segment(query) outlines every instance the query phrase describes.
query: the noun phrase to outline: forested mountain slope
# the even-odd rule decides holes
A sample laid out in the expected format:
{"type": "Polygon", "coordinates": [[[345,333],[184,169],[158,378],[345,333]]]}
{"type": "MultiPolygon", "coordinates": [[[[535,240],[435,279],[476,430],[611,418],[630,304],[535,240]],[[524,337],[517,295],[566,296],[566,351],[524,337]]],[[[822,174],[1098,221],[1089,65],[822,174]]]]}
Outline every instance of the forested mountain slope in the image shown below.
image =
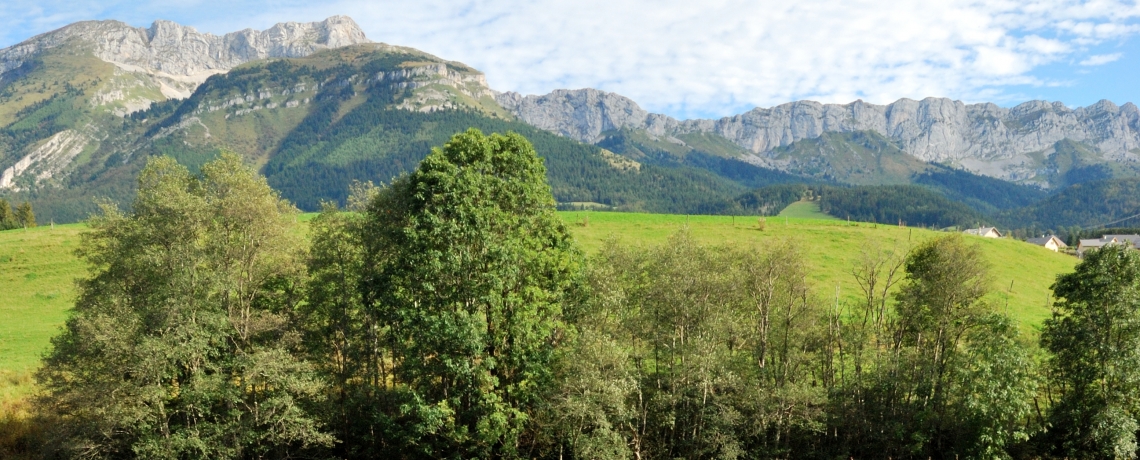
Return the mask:
{"type": "MultiPolygon", "coordinates": [[[[481,73],[460,63],[446,61],[413,49],[377,44],[360,44],[322,51],[306,57],[255,61],[208,79],[188,98],[164,101],[121,119],[105,113],[106,139],[76,161],[60,161],[59,174],[50,180],[27,174],[19,176],[21,187],[12,187],[18,198],[30,198],[45,220],[72,221],[84,218],[96,206],[92,197],[106,197],[120,202],[131,192],[132,177],[149,155],[167,154],[194,168],[226,149],[237,151],[254,163],[285,196],[307,210],[317,210],[323,200],[342,201],[352,180],[384,182],[415,167],[434,145],[440,145],[453,134],[473,127],[490,132],[518,131],[532,140],[546,161],[556,200],[566,203],[594,203],[618,209],[689,213],[706,212],[725,207],[747,187],[791,179],[787,175],[742,164],[754,173],[745,180],[732,180],[700,167],[678,163],[645,164],[520,123],[496,105],[481,73]]],[[[37,126],[52,126],[52,118],[37,126]]],[[[24,125],[10,125],[9,133],[24,125]]]]}
{"type": "MultiPolygon", "coordinates": [[[[875,189],[875,196],[900,198],[911,190],[906,209],[944,210],[943,215],[918,219],[926,224],[986,220],[1017,228],[1090,224],[1124,217],[1126,205],[1104,207],[1112,199],[1087,195],[1114,191],[1101,185],[1075,193],[1099,204],[1049,212],[1049,201],[1018,211],[1045,198],[1047,192],[1086,183],[1135,177],[1140,168],[1133,158],[1134,107],[1103,103],[1081,109],[1032,102],[1010,109],[932,99],[879,106],[859,102],[842,106],[800,102],[717,120],[679,121],[644,111],[627,98],[594,90],[557,91],[544,97],[494,92],[478,70],[413,49],[370,42],[349,18],[335,17],[316,23],[283,23],[263,32],[247,30],[219,37],[160,20],[147,30],[112,21],[78,23],[0,51],[0,195],[12,201],[31,200],[43,221],[69,222],[86,218],[100,197],[123,203],[132,190],[134,176],[149,156],[166,154],[194,168],[226,149],[236,151],[258,167],[285,196],[310,211],[324,200],[341,201],[353,180],[384,182],[414,167],[430,148],[471,126],[486,131],[516,131],[529,137],[546,161],[556,199],[564,205],[677,213],[762,213],[771,206],[741,195],[748,190],[779,184],[837,185],[920,185],[915,189],[875,189]],[[950,150],[935,151],[936,140],[950,150]]],[[[912,214],[899,208],[874,211],[879,220],[912,214]]],[[[861,202],[863,207],[901,205],[894,200],[861,202]]],[[[829,206],[844,217],[868,214],[829,206]]]]}
{"type": "Polygon", "coordinates": [[[1060,231],[1068,227],[1093,228],[1107,226],[1123,227],[1136,225],[1140,214],[1140,179],[1111,179],[1073,185],[1030,206],[1009,210],[998,215],[998,219],[1007,225],[1060,231]]]}

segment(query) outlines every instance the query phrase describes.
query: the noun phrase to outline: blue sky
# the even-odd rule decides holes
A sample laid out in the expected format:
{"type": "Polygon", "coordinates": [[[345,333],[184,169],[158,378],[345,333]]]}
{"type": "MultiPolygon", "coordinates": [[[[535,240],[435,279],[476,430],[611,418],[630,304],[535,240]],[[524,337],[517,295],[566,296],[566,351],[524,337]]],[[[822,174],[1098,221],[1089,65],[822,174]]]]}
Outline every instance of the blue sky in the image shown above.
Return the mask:
{"type": "Polygon", "coordinates": [[[1135,0],[949,0],[927,1],[835,0],[710,0],[699,2],[675,0],[637,1],[605,0],[545,1],[506,0],[426,1],[353,0],[303,1],[113,0],[9,0],[0,4],[0,47],[9,46],[34,35],[85,19],[117,19],[143,28],[156,19],[168,19],[216,34],[248,28],[263,29],[282,21],[312,22],[338,13],[353,17],[372,40],[418,48],[445,58],[464,62],[485,72],[493,89],[541,95],[554,89],[592,87],[627,95],[649,110],[682,118],[713,118],[802,99],[841,104],[858,99],[887,104],[899,98],[948,97],[971,103],[989,101],[1008,106],[1036,98],[1082,107],[1104,98],[1120,104],[1140,100],[1136,76],[1140,68],[1140,7],[1135,0]]]}

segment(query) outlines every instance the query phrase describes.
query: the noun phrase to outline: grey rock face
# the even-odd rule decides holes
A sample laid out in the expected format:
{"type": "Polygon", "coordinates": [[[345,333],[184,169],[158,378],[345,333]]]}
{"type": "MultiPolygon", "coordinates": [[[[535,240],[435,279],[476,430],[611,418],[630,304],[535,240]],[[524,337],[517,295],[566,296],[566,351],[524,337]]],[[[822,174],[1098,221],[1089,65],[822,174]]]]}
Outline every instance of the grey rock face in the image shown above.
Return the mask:
{"type": "Polygon", "coordinates": [[[498,94],[497,101],[524,122],[584,142],[596,142],[603,131],[620,128],[643,129],[655,135],[675,135],[691,133],[716,133],[753,154],[748,160],[758,164],[770,165],[768,154],[777,148],[800,140],[816,138],[826,132],[875,131],[899,143],[906,152],[922,160],[959,165],[978,173],[1015,181],[1032,179],[1042,166],[1028,154],[1047,153],[1054,143],[1067,138],[1092,145],[1100,149],[1106,161],[1131,162],[1140,161],[1140,110],[1132,102],[1119,107],[1106,100],[1087,107],[1071,109],[1058,102],[1030,101],[1009,109],[989,103],[969,105],[945,98],[927,98],[920,101],[902,99],[887,105],[878,105],[857,101],[847,104],[822,104],[811,101],[799,101],[768,108],[757,108],[745,113],[716,120],[678,120],[662,115],[648,113],[628,98],[592,89],[556,91],[544,96],[523,96],[513,93],[498,94]]]}
{"type": "Polygon", "coordinates": [[[220,36],[199,32],[194,28],[162,20],[154,22],[150,28],[136,28],[117,21],[88,21],[76,23],[32,38],[26,41],[0,51],[0,75],[20,66],[28,59],[45,50],[72,42],[91,47],[97,58],[134,70],[159,73],[174,77],[194,77],[222,72],[252,60],[276,57],[301,57],[320,50],[370,42],[351,18],[335,15],[323,21],[310,23],[281,23],[261,32],[249,29],[220,36]]]}
{"type": "Polygon", "coordinates": [[[599,139],[600,132],[623,128],[643,128],[648,126],[650,114],[626,97],[593,89],[580,90],[557,90],[545,96],[523,96],[517,93],[509,92],[496,95],[496,101],[502,106],[523,121],[536,127],[591,144],[599,139]]]}

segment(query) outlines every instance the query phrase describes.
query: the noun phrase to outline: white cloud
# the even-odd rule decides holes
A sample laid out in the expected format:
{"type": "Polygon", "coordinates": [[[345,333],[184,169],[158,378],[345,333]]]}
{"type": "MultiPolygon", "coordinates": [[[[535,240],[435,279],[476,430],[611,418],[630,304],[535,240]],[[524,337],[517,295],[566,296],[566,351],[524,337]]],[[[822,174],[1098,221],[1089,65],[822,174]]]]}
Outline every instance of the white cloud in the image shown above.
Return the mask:
{"type": "Polygon", "coordinates": [[[1094,55],[1084,60],[1080,61],[1079,65],[1086,66],[1098,66],[1119,60],[1124,55],[1121,53],[1112,53],[1114,54],[1094,55]]]}
{"type": "Polygon", "coordinates": [[[28,23],[45,30],[87,17],[118,17],[140,26],[159,16],[217,33],[249,27],[264,28],[278,21],[316,20],[332,14],[352,15],[373,40],[414,47],[483,69],[494,88],[538,95],[557,88],[595,87],[629,96],[648,109],[680,116],[719,116],[800,99],[845,103],[858,98],[882,104],[903,97],[947,96],[970,101],[995,100],[1002,103],[1021,96],[1008,88],[1012,85],[1050,86],[1057,83],[1034,73],[1043,65],[1061,62],[1101,63],[1113,55],[1090,56],[1089,48],[1109,40],[1124,40],[1140,31],[1140,9],[1135,0],[949,0],[945,1],[819,0],[717,0],[698,2],[683,0],[632,1],[610,0],[527,1],[523,0],[334,0],[317,3],[297,0],[276,0],[271,7],[247,1],[211,2],[206,0],[114,2],[48,0],[0,7],[0,28],[25,32],[21,37],[6,36],[9,44],[31,34],[28,23]]]}

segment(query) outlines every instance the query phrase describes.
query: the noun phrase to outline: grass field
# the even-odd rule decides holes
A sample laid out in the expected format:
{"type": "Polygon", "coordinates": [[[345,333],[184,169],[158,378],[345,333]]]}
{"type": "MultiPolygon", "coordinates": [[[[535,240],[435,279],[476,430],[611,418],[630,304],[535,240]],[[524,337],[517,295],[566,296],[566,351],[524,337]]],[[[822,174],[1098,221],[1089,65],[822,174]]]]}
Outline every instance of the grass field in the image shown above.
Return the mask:
{"type": "Polygon", "coordinates": [[[799,201],[791,204],[779,213],[777,217],[781,217],[801,219],[836,220],[838,219],[821,211],[819,203],[812,201],[799,201]]]}
{"type": "Polygon", "coordinates": [[[84,274],[84,268],[73,254],[79,243],[79,232],[84,226],[80,224],[54,226],[54,230],[49,227],[40,227],[28,230],[12,230],[0,232],[0,300],[0,369],[20,372],[36,367],[41,352],[66,318],[66,311],[74,301],[75,278],[84,274]]]}
{"type": "MultiPolygon", "coordinates": [[[[850,270],[864,248],[882,247],[903,250],[924,240],[942,234],[934,231],[836,220],[801,218],[796,215],[819,215],[818,207],[810,208],[813,203],[801,202],[778,217],[766,217],[764,231],[758,229],[758,217],[692,216],[582,211],[560,212],[581,246],[588,252],[594,252],[611,236],[631,245],[650,245],[662,243],[671,235],[685,228],[702,243],[759,246],[796,244],[803,249],[817,293],[830,300],[838,286],[840,302],[855,302],[858,291],[850,270]]],[[[0,403],[26,394],[32,387],[29,376],[66,318],[75,296],[74,280],[85,274],[85,268],[74,256],[83,224],[0,232],[0,403]]],[[[991,264],[995,291],[989,299],[1021,321],[1023,331],[1031,335],[1048,315],[1049,286],[1057,274],[1071,271],[1077,259],[1014,240],[972,237],[968,240],[982,246],[991,264]]],[[[298,217],[298,231],[307,231],[306,223],[315,215],[307,214],[298,217]]]]}
{"type": "MultiPolygon", "coordinates": [[[[758,230],[758,217],[693,216],[599,212],[562,212],[580,244],[589,252],[596,251],[608,238],[615,237],[624,243],[636,245],[658,244],[685,227],[699,241],[709,244],[764,246],[778,244],[796,244],[804,251],[812,280],[819,294],[832,297],[837,286],[841,302],[856,302],[859,292],[851,271],[865,247],[902,250],[926,240],[946,233],[915,228],[852,222],[779,216],[766,218],[764,231],[758,230]]],[[[988,299],[1019,320],[1025,332],[1032,334],[1051,313],[1047,303],[1050,296],[1049,288],[1058,274],[1071,271],[1078,261],[1073,257],[1056,253],[1018,240],[968,237],[967,241],[981,245],[990,265],[994,291],[988,299]]],[[[804,212],[810,202],[798,202],[796,212],[804,212]]]]}

